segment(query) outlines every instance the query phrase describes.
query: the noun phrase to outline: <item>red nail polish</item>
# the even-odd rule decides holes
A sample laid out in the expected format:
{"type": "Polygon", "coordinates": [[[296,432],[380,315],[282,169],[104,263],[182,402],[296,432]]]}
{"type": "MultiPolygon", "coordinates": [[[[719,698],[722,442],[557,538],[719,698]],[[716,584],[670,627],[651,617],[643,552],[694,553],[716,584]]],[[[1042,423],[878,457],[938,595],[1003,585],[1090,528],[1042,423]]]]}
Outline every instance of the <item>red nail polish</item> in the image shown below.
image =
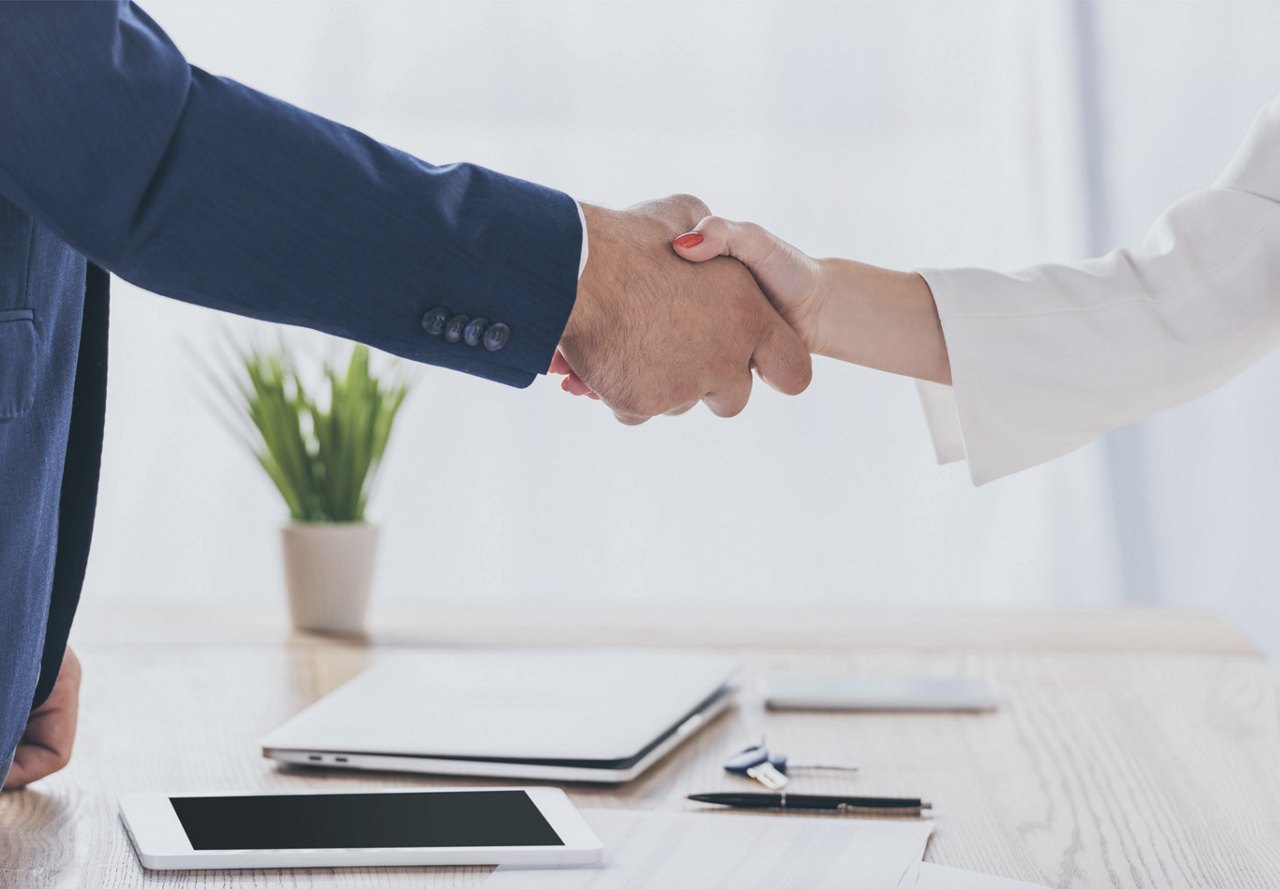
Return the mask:
{"type": "Polygon", "coordinates": [[[677,237],[673,240],[673,244],[682,248],[690,248],[701,244],[705,237],[699,232],[694,231],[684,234],[677,237]]]}

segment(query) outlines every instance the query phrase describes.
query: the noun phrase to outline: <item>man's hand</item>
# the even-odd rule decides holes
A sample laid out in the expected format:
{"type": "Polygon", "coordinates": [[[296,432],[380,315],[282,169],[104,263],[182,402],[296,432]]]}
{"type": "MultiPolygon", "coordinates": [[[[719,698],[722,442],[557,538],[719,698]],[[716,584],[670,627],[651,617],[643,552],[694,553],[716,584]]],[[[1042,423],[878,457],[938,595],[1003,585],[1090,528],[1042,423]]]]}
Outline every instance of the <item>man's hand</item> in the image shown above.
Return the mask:
{"type": "Polygon", "coordinates": [[[742,410],[750,395],[753,366],[771,386],[789,395],[803,392],[812,377],[809,353],[802,341],[770,305],[746,268],[734,260],[718,257],[700,265],[680,261],[672,251],[670,240],[708,215],[706,206],[694,197],[676,196],[615,212],[584,204],[590,246],[588,263],[579,285],[577,301],[559,346],[567,368],[557,359],[557,370],[571,369],[575,379],[605,402],[623,423],[638,424],[660,413],[680,413],[703,401],[719,416],[733,416],[742,410]]]}
{"type": "Polygon", "coordinates": [[[73,651],[67,648],[60,672],[48,699],[37,709],[31,713],[24,733],[17,748],[14,760],[4,785],[5,790],[20,788],[60,770],[69,762],[76,731],[81,677],[81,666],[73,651]]]}

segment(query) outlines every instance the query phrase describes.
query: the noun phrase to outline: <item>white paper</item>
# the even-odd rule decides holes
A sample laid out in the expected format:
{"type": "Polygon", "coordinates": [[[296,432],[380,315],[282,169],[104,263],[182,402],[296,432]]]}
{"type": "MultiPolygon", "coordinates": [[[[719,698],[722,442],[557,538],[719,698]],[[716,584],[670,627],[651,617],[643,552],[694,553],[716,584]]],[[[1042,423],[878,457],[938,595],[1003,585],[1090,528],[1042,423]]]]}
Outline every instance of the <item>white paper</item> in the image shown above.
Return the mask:
{"type": "Polygon", "coordinates": [[[929,863],[921,862],[913,866],[904,877],[898,889],[1047,889],[1042,886],[963,870],[945,867],[929,863]]]}
{"type": "Polygon", "coordinates": [[[593,868],[535,869],[498,868],[489,879],[485,889],[714,889],[896,889],[922,857],[933,826],[929,821],[858,820],[848,818],[718,812],[676,814],[614,810],[586,810],[582,813],[605,844],[604,863],[593,868]]]}

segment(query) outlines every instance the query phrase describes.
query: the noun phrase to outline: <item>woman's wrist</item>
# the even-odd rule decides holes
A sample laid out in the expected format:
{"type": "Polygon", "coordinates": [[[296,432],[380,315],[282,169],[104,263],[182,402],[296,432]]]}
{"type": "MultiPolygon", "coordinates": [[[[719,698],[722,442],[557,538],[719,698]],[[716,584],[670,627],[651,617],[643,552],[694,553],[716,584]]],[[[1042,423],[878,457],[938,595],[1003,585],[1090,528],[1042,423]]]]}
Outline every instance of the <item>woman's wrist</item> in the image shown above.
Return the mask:
{"type": "Polygon", "coordinates": [[[848,260],[819,259],[820,281],[810,318],[814,330],[805,337],[815,353],[893,373],[944,383],[951,382],[945,341],[933,297],[926,281],[918,273],[889,270],[848,260]]]}

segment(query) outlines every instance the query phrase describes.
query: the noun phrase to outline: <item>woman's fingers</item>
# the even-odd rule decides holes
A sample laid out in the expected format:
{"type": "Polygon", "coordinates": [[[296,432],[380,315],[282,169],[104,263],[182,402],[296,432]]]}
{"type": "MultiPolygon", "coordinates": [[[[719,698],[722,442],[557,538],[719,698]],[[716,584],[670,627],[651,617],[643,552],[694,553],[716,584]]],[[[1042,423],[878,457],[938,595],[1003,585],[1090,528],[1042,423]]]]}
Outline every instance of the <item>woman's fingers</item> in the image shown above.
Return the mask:
{"type": "Polygon", "coordinates": [[[561,383],[561,388],[568,393],[575,395],[585,395],[591,392],[590,388],[578,377],[571,370],[561,383]]]}
{"type": "Polygon", "coordinates": [[[548,373],[562,375],[572,373],[572,369],[558,348],[553,356],[548,373]]]}
{"type": "Polygon", "coordinates": [[[757,225],[732,221],[716,216],[709,216],[700,221],[694,229],[673,239],[673,248],[678,255],[689,261],[702,262],[720,256],[733,257],[753,269],[757,264],[764,263],[777,247],[777,239],[765,230],[757,225]]]}
{"type": "Polygon", "coordinates": [[[556,350],[548,370],[550,374],[566,375],[560,387],[565,391],[575,395],[584,395],[595,400],[599,400],[599,396],[593,391],[578,377],[560,351],[556,350]]]}

